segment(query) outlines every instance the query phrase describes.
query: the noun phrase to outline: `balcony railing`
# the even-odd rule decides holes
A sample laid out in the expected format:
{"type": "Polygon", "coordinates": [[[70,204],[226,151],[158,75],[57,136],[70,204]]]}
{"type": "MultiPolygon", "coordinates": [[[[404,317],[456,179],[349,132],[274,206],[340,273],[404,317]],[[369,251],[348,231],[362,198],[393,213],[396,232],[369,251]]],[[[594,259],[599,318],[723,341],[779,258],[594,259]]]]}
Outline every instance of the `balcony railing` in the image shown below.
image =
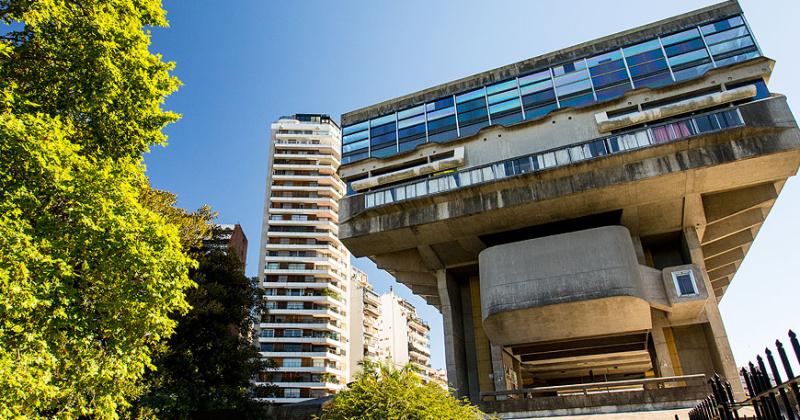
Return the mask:
{"type": "Polygon", "coordinates": [[[604,156],[685,139],[698,135],[719,131],[729,128],[743,126],[744,122],[738,107],[724,109],[633,130],[626,132],[525,156],[518,157],[482,166],[441,174],[375,191],[363,193],[366,208],[371,208],[392,203],[446,192],[466,187],[490,182],[523,174],[567,165],[604,156]]]}

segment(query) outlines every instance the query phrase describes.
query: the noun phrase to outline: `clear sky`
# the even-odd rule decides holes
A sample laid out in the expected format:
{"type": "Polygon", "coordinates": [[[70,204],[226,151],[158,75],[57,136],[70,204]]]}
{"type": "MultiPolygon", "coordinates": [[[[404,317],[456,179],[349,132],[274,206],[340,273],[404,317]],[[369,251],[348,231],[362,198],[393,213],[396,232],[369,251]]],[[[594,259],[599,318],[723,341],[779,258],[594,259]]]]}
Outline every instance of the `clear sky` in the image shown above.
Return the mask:
{"type": "MultiPolygon", "coordinates": [[[[660,1],[471,1],[284,1],[243,0],[228,2],[200,0],[163,0],[172,27],[154,30],[152,50],[177,63],[176,73],[185,85],[167,100],[166,107],[184,115],[181,121],[168,127],[169,147],[154,149],[146,159],[153,186],[177,193],[180,206],[194,209],[207,202],[219,213],[219,222],[241,224],[249,238],[248,275],[256,275],[266,174],[270,123],[282,115],[298,113],[326,113],[338,120],[342,113],[405,94],[702,7],[716,2],[680,0],[660,1]]],[[[800,182],[789,180],[720,306],[738,364],[743,364],[790,328],[800,329],[797,240],[800,236],[800,182]]],[[[800,39],[800,0],[745,1],[741,4],[764,54],[778,61],[769,85],[771,91],[788,95],[791,108],[800,113],[800,81],[800,63],[796,40],[800,39]]],[[[444,366],[442,323],[440,313],[364,258],[355,264],[366,271],[379,293],[394,285],[399,295],[410,299],[431,326],[432,363],[437,369],[444,366]]]]}

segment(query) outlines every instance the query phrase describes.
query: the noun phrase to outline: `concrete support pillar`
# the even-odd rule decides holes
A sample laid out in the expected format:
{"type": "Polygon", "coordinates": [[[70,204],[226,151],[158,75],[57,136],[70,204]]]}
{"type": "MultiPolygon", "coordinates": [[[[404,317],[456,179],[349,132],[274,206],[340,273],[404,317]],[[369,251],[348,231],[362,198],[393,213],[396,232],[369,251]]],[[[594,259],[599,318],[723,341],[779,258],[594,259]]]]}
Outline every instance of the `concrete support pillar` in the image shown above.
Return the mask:
{"type": "Polygon", "coordinates": [[[655,351],[656,361],[654,367],[658,376],[661,377],[675,376],[675,371],[667,342],[664,332],[664,328],[670,326],[664,314],[661,310],[651,309],[652,324],[653,325],[651,334],[655,351]]]}
{"type": "MultiPolygon", "coordinates": [[[[505,367],[503,363],[503,351],[502,347],[498,345],[490,344],[492,367],[493,382],[495,391],[503,391],[507,390],[505,376],[505,367]]],[[[497,400],[503,400],[507,398],[504,396],[498,396],[497,400]]]]}
{"type": "Polygon", "coordinates": [[[692,263],[701,267],[706,288],[709,294],[709,298],[704,308],[708,322],[708,343],[711,348],[711,354],[716,370],[730,382],[736,400],[744,400],[745,394],[739,376],[738,371],[718,306],[718,302],[706,270],[703,254],[698,233],[695,227],[686,227],[683,232],[691,258],[692,263]]]}
{"type": "Polygon", "coordinates": [[[443,318],[445,352],[446,360],[446,368],[448,379],[448,384],[458,398],[469,396],[469,388],[467,374],[466,358],[464,348],[464,328],[462,320],[462,309],[460,292],[457,281],[443,269],[436,271],[437,285],[441,302],[441,311],[443,318]]]}

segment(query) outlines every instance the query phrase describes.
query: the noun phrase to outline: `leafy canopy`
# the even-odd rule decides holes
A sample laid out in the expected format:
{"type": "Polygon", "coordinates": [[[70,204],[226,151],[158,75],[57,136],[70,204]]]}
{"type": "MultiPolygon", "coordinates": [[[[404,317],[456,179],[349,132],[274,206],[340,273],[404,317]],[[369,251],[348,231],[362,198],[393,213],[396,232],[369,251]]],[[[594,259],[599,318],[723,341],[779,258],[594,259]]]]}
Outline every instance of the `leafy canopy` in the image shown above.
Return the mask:
{"type": "MultiPolygon", "coordinates": [[[[147,379],[151,387],[136,404],[138,413],[150,413],[161,418],[210,418],[222,413],[237,413],[237,418],[259,418],[263,407],[255,400],[250,381],[270,368],[249,340],[256,322],[254,308],[260,299],[256,284],[244,275],[240,259],[231,253],[212,251],[198,256],[199,267],[190,274],[199,287],[189,291],[186,296],[193,309],[180,318],[176,333],[168,341],[168,349],[155,360],[156,371],[148,372],[147,379]]],[[[257,389],[261,393],[269,393],[275,390],[274,386],[257,389]]]]}
{"type": "Polygon", "coordinates": [[[321,420],[390,419],[414,420],[419,419],[482,419],[483,415],[477,407],[469,405],[467,401],[454,399],[445,389],[433,383],[423,384],[419,376],[410,364],[398,370],[391,365],[364,361],[362,372],[358,374],[356,380],[349,385],[349,389],[336,394],[331,403],[324,408],[321,420]]]}
{"type": "Polygon", "coordinates": [[[0,39],[0,417],[112,418],[142,391],[141,379],[156,349],[173,331],[177,322],[169,314],[184,313],[190,309],[183,292],[194,284],[187,274],[195,263],[187,254],[184,242],[191,243],[196,219],[205,217],[172,209],[172,200],[149,189],[141,155],[152,145],[165,143],[161,129],[178,115],[161,110],[163,99],[177,88],[179,81],[168,73],[173,66],[148,52],[149,34],[142,28],[166,24],[160,0],[1,0],[0,18],[7,27],[0,39]]]}

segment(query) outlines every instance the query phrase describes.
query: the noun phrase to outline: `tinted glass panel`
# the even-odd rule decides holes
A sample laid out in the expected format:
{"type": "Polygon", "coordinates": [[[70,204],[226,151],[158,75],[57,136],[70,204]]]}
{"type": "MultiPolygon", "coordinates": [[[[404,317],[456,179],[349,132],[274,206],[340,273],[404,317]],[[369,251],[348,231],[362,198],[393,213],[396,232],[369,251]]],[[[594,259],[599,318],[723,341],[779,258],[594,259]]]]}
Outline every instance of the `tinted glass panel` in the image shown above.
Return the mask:
{"type": "Polygon", "coordinates": [[[637,88],[646,86],[649,87],[658,87],[663,86],[672,82],[672,79],[668,71],[658,74],[641,78],[642,79],[634,79],[634,84],[637,88]]]}
{"type": "Polygon", "coordinates": [[[627,71],[623,68],[622,70],[611,73],[607,73],[603,75],[591,78],[595,88],[601,88],[622,81],[628,81],[628,75],[627,71]]]}
{"type": "Polygon", "coordinates": [[[733,56],[722,59],[715,59],[717,66],[723,66],[731,64],[748,60],[759,56],[759,53],[756,51],[752,51],[746,53],[733,56]]]}
{"type": "Polygon", "coordinates": [[[363,149],[367,148],[369,144],[369,140],[364,140],[362,141],[350,144],[344,145],[342,149],[343,153],[348,153],[346,152],[354,151],[359,149],[363,149]]]}
{"type": "Polygon", "coordinates": [[[346,143],[350,143],[365,139],[369,136],[369,132],[367,131],[361,131],[363,132],[358,132],[345,136],[344,135],[343,142],[346,143]]]}
{"type": "Polygon", "coordinates": [[[623,95],[627,91],[631,89],[630,82],[626,80],[625,82],[620,84],[596,90],[596,93],[598,101],[606,100],[618,97],[623,95]]]}
{"type": "Polygon", "coordinates": [[[490,85],[486,87],[486,93],[489,95],[499,92],[505,91],[517,87],[515,78],[508,81],[502,82],[494,85],[490,85]]]}
{"type": "Polygon", "coordinates": [[[534,107],[525,107],[525,114],[526,119],[535,119],[546,115],[557,108],[556,102],[542,106],[534,107]]]}
{"type": "Polygon", "coordinates": [[[371,127],[375,127],[395,121],[395,115],[394,113],[389,115],[377,118],[370,121],[370,125],[371,127]]]}
{"type": "Polygon", "coordinates": [[[711,45],[731,39],[740,37],[748,34],[747,28],[743,26],[735,28],[721,32],[705,36],[706,43],[711,45]]]}
{"type": "Polygon", "coordinates": [[[636,66],[630,67],[631,76],[635,79],[640,76],[642,76],[669,69],[668,68],[665,59],[658,59],[660,60],[650,62],[636,66]]]}
{"type": "Polygon", "coordinates": [[[545,70],[540,72],[521,77],[519,79],[520,86],[526,85],[532,83],[539,82],[543,80],[549,80],[551,77],[549,70],[545,70]]]}
{"type": "Polygon", "coordinates": [[[483,97],[470,101],[458,104],[458,112],[460,113],[477,109],[481,108],[485,108],[486,104],[485,99],[483,97]]]}
{"type": "Polygon", "coordinates": [[[611,52],[592,57],[587,59],[587,62],[590,67],[601,65],[605,63],[611,62],[622,59],[622,55],[619,49],[611,52]]]}
{"type": "Polygon", "coordinates": [[[395,131],[395,125],[396,124],[392,123],[391,124],[387,124],[382,126],[376,127],[371,128],[370,135],[371,139],[377,137],[386,133],[393,132],[395,131]]]}
{"type": "Polygon", "coordinates": [[[484,91],[482,88],[467,93],[456,96],[456,100],[458,104],[472,100],[478,98],[484,97],[484,91]]]}
{"type": "Polygon", "coordinates": [[[364,121],[364,122],[353,125],[348,126],[343,128],[343,134],[346,135],[355,132],[359,131],[364,130],[368,127],[368,121],[364,121]]]}
{"type": "Polygon", "coordinates": [[[733,27],[742,25],[744,24],[743,20],[740,16],[737,16],[727,19],[711,24],[701,27],[701,29],[704,35],[725,30],[733,27]]]}
{"type": "MultiPolygon", "coordinates": [[[[657,50],[660,52],[660,46],[659,41],[656,39],[622,49],[626,58],[632,58],[640,54],[650,51],[657,50]]],[[[631,61],[632,60],[628,59],[628,64],[631,65],[631,61]]]]}
{"type": "Polygon", "coordinates": [[[397,153],[397,149],[394,145],[389,147],[377,149],[372,148],[371,152],[371,156],[376,157],[386,157],[391,156],[397,153]]]}
{"type": "Polygon", "coordinates": [[[521,93],[524,95],[529,93],[538,92],[543,90],[552,89],[553,87],[552,81],[548,79],[548,80],[543,81],[529,84],[520,88],[521,93]]]}
{"type": "Polygon", "coordinates": [[[663,36],[661,40],[665,48],[668,46],[679,43],[689,40],[697,38],[700,36],[699,31],[695,28],[693,28],[679,33],[664,37],[663,36]]]}
{"type": "Polygon", "coordinates": [[[487,112],[485,108],[481,108],[475,110],[463,113],[459,113],[458,118],[459,123],[463,122],[467,122],[482,118],[486,118],[487,112]]]}
{"type": "Polygon", "coordinates": [[[753,46],[754,44],[751,38],[749,36],[740,38],[714,45],[709,47],[710,52],[714,55],[720,54],[729,51],[736,50],[741,48],[753,46]]]}
{"type": "Polygon", "coordinates": [[[557,93],[560,98],[565,95],[571,94],[573,93],[591,89],[590,81],[588,79],[582,80],[568,85],[557,87],[557,93]]]}
{"type": "Polygon", "coordinates": [[[667,55],[671,57],[677,55],[703,48],[705,47],[700,37],[695,39],[691,40],[667,47],[665,49],[667,55]]]}
{"type": "Polygon", "coordinates": [[[427,111],[429,112],[437,110],[444,108],[453,106],[453,97],[446,97],[426,104],[427,111]]]}
{"type": "Polygon", "coordinates": [[[580,106],[588,104],[594,102],[593,94],[591,92],[581,95],[569,97],[570,98],[563,98],[563,99],[559,97],[559,101],[562,108],[573,106],[580,106]]]}
{"type": "Polygon", "coordinates": [[[428,122],[428,128],[429,132],[433,132],[448,129],[451,127],[455,128],[455,117],[451,115],[447,117],[428,122]]]}
{"type": "Polygon", "coordinates": [[[526,106],[531,104],[555,101],[555,92],[551,89],[549,90],[529,95],[523,96],[523,102],[526,106]]]}
{"type": "Polygon", "coordinates": [[[424,107],[425,106],[421,105],[416,107],[401,111],[398,112],[398,119],[404,119],[412,116],[419,115],[424,113],[424,107]]]}
{"type": "Polygon", "coordinates": [[[646,52],[629,57],[625,57],[629,67],[635,66],[644,63],[652,61],[663,58],[664,56],[660,48],[659,49],[646,52]]]}

